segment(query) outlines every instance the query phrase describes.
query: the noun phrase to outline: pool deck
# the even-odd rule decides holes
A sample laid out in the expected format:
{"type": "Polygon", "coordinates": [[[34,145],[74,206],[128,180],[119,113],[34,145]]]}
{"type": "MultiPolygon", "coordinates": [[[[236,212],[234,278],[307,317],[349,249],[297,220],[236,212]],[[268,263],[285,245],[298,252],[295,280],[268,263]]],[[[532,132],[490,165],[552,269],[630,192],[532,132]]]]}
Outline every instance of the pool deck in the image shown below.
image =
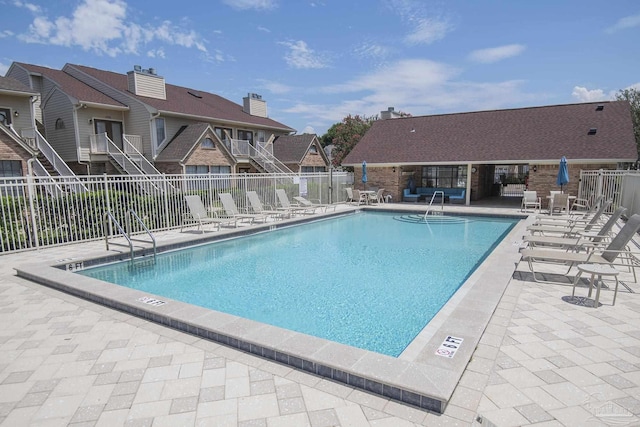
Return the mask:
{"type": "MultiPolygon", "coordinates": [[[[280,340],[295,352],[301,352],[319,366],[339,366],[352,375],[357,370],[380,378],[380,384],[410,385],[414,391],[437,392],[447,402],[443,415],[422,409],[340,382],[238,349],[235,342],[223,345],[52,289],[15,276],[15,268],[46,274],[52,280],[70,274],[47,266],[107,255],[103,242],[93,242],[0,256],[0,292],[3,296],[0,308],[0,425],[137,425],[348,426],[459,425],[606,425],[609,420],[631,424],[640,422],[640,342],[638,285],[624,272],[616,306],[611,306],[612,291],[604,289],[597,309],[574,304],[562,297],[570,296],[570,286],[534,283],[523,265],[513,272],[526,219],[479,269],[399,359],[404,371],[396,372],[385,357],[360,358],[347,346],[330,347],[327,342],[271,335],[263,326],[216,316],[216,324],[230,326],[257,346],[280,340]],[[465,339],[452,359],[433,355],[446,334],[465,339]]],[[[158,308],[166,314],[190,323],[212,324],[210,314],[193,315],[192,306],[170,311],[173,301],[158,308]]],[[[518,215],[518,208],[445,206],[447,211],[487,214],[518,215]]],[[[157,233],[159,244],[174,244],[203,237],[192,231],[157,233]]],[[[391,204],[383,207],[424,211],[425,205],[391,204]]],[[[126,253],[126,248],[112,246],[110,253],[126,253]]],[[[114,293],[103,298],[132,298],[114,293]]]]}

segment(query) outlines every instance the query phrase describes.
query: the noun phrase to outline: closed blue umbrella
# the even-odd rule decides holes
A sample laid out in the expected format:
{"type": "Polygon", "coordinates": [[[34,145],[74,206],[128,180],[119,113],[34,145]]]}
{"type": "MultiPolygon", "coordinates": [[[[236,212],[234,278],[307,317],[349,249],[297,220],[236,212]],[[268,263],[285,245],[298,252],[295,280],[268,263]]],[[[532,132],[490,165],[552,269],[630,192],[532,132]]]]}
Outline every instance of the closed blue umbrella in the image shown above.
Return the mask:
{"type": "Polygon", "coordinates": [[[567,162],[567,161],[564,155],[563,155],[560,161],[558,174],[556,183],[561,187],[561,191],[562,191],[562,187],[569,182],[569,178],[567,162]]]}
{"type": "Polygon", "coordinates": [[[363,161],[362,164],[362,183],[364,184],[364,188],[366,191],[366,184],[368,179],[367,176],[367,172],[366,165],[367,167],[366,161],[363,161]]]}

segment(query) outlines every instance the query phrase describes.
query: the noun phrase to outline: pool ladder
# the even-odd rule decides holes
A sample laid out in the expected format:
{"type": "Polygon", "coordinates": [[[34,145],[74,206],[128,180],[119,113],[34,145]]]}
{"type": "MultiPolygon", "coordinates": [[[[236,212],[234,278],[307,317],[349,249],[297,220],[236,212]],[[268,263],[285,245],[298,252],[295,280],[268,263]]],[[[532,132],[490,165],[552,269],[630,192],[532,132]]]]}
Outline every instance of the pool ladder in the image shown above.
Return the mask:
{"type": "Polygon", "coordinates": [[[432,196],[426,211],[424,215],[423,220],[426,221],[430,211],[433,206],[433,203],[435,199],[438,194],[441,196],[441,211],[437,213],[435,211],[434,214],[442,215],[444,210],[444,203],[445,195],[444,191],[435,191],[432,196]]]}
{"type": "Polygon", "coordinates": [[[129,209],[126,214],[126,227],[130,232],[126,232],[116,218],[111,212],[106,212],[104,216],[103,226],[103,230],[105,238],[106,249],[109,250],[109,236],[110,234],[109,225],[115,226],[117,232],[125,238],[128,244],[129,248],[131,262],[134,262],[134,255],[133,242],[135,241],[148,243],[147,240],[136,239],[132,237],[131,230],[131,218],[134,218],[135,220],[142,228],[150,238],[153,245],[153,256],[154,262],[157,254],[156,243],[156,239],[141,219],[133,209],[129,209]]]}

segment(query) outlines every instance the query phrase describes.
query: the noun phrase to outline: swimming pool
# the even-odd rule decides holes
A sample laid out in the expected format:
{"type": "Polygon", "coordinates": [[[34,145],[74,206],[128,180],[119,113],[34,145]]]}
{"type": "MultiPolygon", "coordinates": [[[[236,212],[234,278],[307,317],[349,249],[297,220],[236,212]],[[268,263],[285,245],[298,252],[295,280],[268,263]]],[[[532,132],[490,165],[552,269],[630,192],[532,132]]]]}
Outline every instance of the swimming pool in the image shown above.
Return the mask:
{"type": "Polygon", "coordinates": [[[408,221],[396,214],[367,212],[272,231],[158,255],[156,265],[121,263],[82,270],[80,274],[185,302],[360,348],[396,357],[426,325],[518,220],[514,219],[457,216],[454,220],[408,221]]]}

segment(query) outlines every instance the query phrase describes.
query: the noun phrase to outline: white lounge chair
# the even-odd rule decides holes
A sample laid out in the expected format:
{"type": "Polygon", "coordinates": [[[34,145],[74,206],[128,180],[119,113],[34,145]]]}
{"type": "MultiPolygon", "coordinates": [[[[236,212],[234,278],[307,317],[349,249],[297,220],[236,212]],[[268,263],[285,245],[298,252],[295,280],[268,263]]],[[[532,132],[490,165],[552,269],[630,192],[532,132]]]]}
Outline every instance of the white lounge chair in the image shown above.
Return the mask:
{"type": "Polygon", "coordinates": [[[549,246],[564,248],[568,249],[573,248],[587,242],[598,243],[606,240],[615,224],[621,216],[627,209],[623,207],[618,207],[605,223],[598,231],[584,232],[579,233],[577,237],[552,236],[538,235],[525,236],[523,239],[530,247],[549,246]]]}
{"type": "Polygon", "coordinates": [[[527,262],[535,282],[544,282],[544,280],[538,280],[534,266],[537,263],[545,263],[564,264],[570,267],[564,275],[566,276],[574,265],[587,263],[596,264],[600,264],[617,265],[631,268],[634,276],[634,281],[637,281],[635,270],[640,265],[639,261],[632,252],[626,250],[626,246],[635,235],[640,228],[640,214],[635,214],[630,217],[626,223],[609,244],[604,248],[596,248],[588,245],[584,245],[577,249],[584,249],[584,251],[576,252],[571,252],[555,249],[544,249],[536,248],[521,250],[521,261],[527,262]],[[619,261],[615,260],[620,257],[619,261]]]}
{"type": "Polygon", "coordinates": [[[219,197],[223,205],[224,210],[227,216],[231,218],[236,218],[237,220],[241,220],[248,221],[250,225],[255,221],[261,221],[265,222],[268,216],[261,214],[246,214],[240,213],[231,194],[229,193],[219,193],[219,197]]]}
{"type": "Polygon", "coordinates": [[[293,196],[294,199],[300,206],[309,208],[322,210],[322,212],[326,212],[330,208],[335,211],[337,205],[333,204],[329,204],[315,203],[301,196],[293,196]]]}
{"type": "Polygon", "coordinates": [[[527,227],[527,230],[532,234],[540,233],[545,235],[548,234],[561,234],[567,236],[573,235],[583,231],[590,231],[599,224],[601,217],[604,212],[610,205],[612,201],[603,202],[596,212],[586,223],[580,218],[569,218],[564,221],[554,220],[539,219],[538,222],[527,227]]]}
{"type": "Polygon", "coordinates": [[[186,225],[184,220],[197,223],[198,229],[204,234],[204,225],[213,224],[217,226],[219,232],[221,225],[237,227],[237,218],[221,218],[209,215],[199,195],[186,195],[185,200],[188,207],[189,213],[184,216],[181,228],[181,232],[185,225],[186,225]]]}
{"type": "Polygon", "coordinates": [[[269,216],[275,219],[281,219],[290,216],[290,211],[286,209],[265,209],[256,191],[247,191],[246,195],[249,201],[249,203],[254,214],[264,215],[269,216]]]}
{"type": "Polygon", "coordinates": [[[311,214],[315,213],[315,208],[311,208],[302,206],[296,206],[291,204],[286,193],[285,189],[276,189],[276,194],[281,207],[289,210],[293,214],[311,214]]]}
{"type": "Polygon", "coordinates": [[[569,212],[569,198],[568,194],[564,194],[554,194],[550,200],[549,207],[549,214],[553,216],[556,211],[558,214],[567,213],[569,212]]]}

